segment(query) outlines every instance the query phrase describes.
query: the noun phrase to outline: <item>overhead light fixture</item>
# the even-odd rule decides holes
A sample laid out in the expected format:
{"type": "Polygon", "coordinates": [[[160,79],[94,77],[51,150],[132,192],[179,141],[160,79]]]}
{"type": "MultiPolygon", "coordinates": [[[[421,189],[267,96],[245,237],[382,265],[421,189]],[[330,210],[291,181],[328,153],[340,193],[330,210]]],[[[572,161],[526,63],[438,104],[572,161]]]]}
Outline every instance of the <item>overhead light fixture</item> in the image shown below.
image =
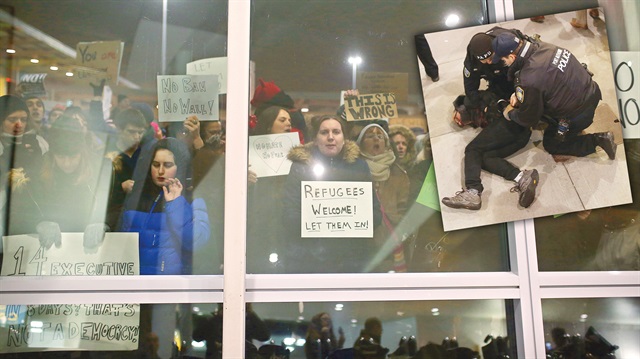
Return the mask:
{"type": "Polygon", "coordinates": [[[309,108],[303,107],[305,108],[301,108],[300,110],[302,113],[306,113],[309,112],[309,108]]]}
{"type": "Polygon", "coordinates": [[[50,70],[55,71],[57,71],[59,68],[56,66],[52,65],[51,67],[50,65],[50,70]]]}
{"type": "Polygon", "coordinates": [[[33,58],[29,60],[31,61],[30,62],[35,64],[39,63],[39,60],[37,58],[33,58]]]}
{"type": "Polygon", "coordinates": [[[73,72],[69,71],[68,71],[64,74],[69,77],[70,77],[74,76],[73,72]]]}
{"type": "Polygon", "coordinates": [[[276,253],[271,253],[269,256],[269,260],[271,263],[275,263],[278,262],[278,254],[276,253]]]}
{"type": "Polygon", "coordinates": [[[16,52],[16,50],[11,48],[7,48],[9,49],[6,49],[6,52],[10,54],[15,54],[16,52]]]}
{"type": "Polygon", "coordinates": [[[460,17],[456,14],[451,14],[447,16],[445,20],[445,25],[448,27],[453,27],[458,25],[460,21],[460,17]]]}

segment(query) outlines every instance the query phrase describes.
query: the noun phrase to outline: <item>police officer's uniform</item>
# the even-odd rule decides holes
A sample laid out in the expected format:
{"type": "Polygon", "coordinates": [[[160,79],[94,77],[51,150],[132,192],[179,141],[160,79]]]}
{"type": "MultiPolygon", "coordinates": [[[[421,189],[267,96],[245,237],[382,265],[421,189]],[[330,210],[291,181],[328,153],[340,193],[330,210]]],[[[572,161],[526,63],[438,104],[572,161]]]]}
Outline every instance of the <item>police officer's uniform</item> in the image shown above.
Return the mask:
{"type": "Polygon", "coordinates": [[[520,103],[519,107],[508,113],[509,118],[513,121],[527,127],[536,125],[540,120],[545,120],[549,125],[544,133],[543,145],[546,151],[552,154],[572,155],[581,157],[594,153],[599,143],[598,133],[579,136],[580,132],[592,124],[595,110],[602,97],[598,84],[593,80],[590,74],[569,50],[550,44],[541,42],[535,43],[526,42],[511,67],[516,76],[515,93],[520,103]],[[564,140],[557,138],[558,122],[561,118],[569,121],[569,129],[564,140]]]}
{"type": "MultiPolygon", "coordinates": [[[[485,79],[488,83],[488,91],[495,93],[499,98],[508,100],[513,91],[513,80],[508,80],[508,67],[501,62],[489,64],[483,64],[477,57],[470,48],[471,42],[467,47],[467,51],[464,63],[463,75],[465,95],[465,106],[469,108],[477,108],[481,106],[479,90],[481,79],[485,79]]],[[[484,33],[493,38],[502,33],[507,32],[523,38],[525,37],[517,30],[513,29],[510,30],[499,27],[495,27],[484,33]]],[[[493,56],[490,50],[483,58],[493,56]]]]}

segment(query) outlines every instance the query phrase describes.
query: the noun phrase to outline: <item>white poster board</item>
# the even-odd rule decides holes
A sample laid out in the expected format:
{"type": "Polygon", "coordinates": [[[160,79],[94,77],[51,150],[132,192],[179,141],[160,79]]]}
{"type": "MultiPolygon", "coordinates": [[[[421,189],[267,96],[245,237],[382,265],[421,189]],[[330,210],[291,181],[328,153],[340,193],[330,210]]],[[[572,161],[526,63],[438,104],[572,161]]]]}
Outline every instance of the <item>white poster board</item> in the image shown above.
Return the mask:
{"type": "Polygon", "coordinates": [[[373,195],[371,182],[321,181],[301,181],[301,238],[340,238],[344,237],[361,238],[373,237],[373,195]]]}
{"type": "Polygon", "coordinates": [[[61,248],[53,246],[47,250],[41,247],[37,236],[25,235],[3,236],[4,257],[0,276],[90,276],[139,275],[139,256],[138,233],[106,233],[103,244],[99,247],[96,253],[86,253],[83,246],[83,233],[62,233],[61,248]]]}
{"type": "Polygon", "coordinates": [[[623,130],[623,137],[626,139],[640,139],[640,52],[624,51],[611,51],[612,66],[614,73],[614,81],[616,89],[620,119],[623,130]]]}
{"type": "Polygon", "coordinates": [[[191,115],[196,115],[202,121],[219,121],[218,77],[214,75],[178,75],[164,76],[157,76],[158,109],[159,122],[181,122],[191,115]]]}
{"type": "Polygon", "coordinates": [[[186,70],[186,74],[191,75],[216,75],[218,78],[218,94],[226,94],[227,90],[227,75],[228,61],[227,57],[219,57],[217,58],[210,58],[202,59],[187,63],[186,70]]]}
{"type": "Polygon", "coordinates": [[[0,353],[12,353],[62,349],[85,350],[103,350],[116,351],[137,350],[140,336],[140,304],[67,304],[65,305],[0,305],[0,340],[3,344],[0,348],[0,353]]]}
{"type": "Polygon", "coordinates": [[[291,148],[300,144],[299,133],[283,133],[279,134],[252,136],[249,137],[249,161],[250,169],[257,174],[257,177],[279,176],[288,174],[291,166],[291,161],[287,159],[287,154],[291,148]]]}

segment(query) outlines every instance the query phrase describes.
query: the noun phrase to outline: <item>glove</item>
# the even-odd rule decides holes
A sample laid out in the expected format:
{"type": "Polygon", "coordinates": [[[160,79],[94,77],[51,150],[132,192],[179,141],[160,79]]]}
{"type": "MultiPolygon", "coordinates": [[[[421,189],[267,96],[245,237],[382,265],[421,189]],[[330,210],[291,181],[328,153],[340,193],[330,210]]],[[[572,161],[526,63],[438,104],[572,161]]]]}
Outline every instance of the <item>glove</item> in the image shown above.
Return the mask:
{"type": "Polygon", "coordinates": [[[90,83],[90,85],[93,89],[93,92],[94,96],[102,96],[105,84],[105,79],[104,79],[97,85],[92,84],[94,83],[90,83]]]}
{"type": "Polygon", "coordinates": [[[85,229],[83,237],[83,245],[85,252],[91,254],[96,253],[104,241],[105,233],[110,230],[109,226],[103,223],[95,223],[87,225],[85,229]]]}
{"type": "Polygon", "coordinates": [[[48,249],[55,243],[56,248],[61,248],[61,231],[58,223],[49,221],[43,221],[36,226],[36,230],[38,234],[41,247],[48,249]]]}

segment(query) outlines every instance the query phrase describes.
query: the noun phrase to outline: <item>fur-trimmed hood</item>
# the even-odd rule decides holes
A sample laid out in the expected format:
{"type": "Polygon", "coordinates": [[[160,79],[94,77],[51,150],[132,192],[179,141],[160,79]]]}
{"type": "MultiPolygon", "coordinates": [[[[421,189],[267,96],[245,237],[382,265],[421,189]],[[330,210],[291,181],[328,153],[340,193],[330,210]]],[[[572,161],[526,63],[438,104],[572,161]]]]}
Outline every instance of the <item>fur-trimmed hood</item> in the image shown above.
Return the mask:
{"type": "MultiPolygon", "coordinates": [[[[293,162],[298,162],[306,164],[311,164],[314,158],[323,158],[314,142],[311,142],[304,145],[296,146],[290,150],[287,156],[288,159],[293,162]]],[[[347,163],[354,163],[360,157],[360,150],[358,145],[354,142],[346,139],[341,154],[341,159],[347,163]]]]}

